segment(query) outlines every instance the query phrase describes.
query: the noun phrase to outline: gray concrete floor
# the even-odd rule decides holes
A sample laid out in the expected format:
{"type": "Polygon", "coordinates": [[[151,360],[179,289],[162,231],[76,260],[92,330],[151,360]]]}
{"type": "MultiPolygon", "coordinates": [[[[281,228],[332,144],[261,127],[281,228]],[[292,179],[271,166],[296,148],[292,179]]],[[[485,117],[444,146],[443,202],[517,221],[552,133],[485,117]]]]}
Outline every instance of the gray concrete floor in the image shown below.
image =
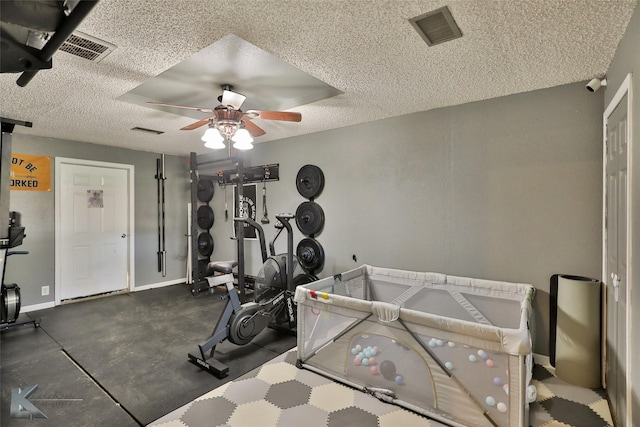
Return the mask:
{"type": "Polygon", "coordinates": [[[269,329],[265,330],[246,346],[237,346],[226,341],[216,348],[216,357],[229,366],[229,376],[219,379],[188,362],[188,352],[197,352],[197,344],[210,334],[225,304],[219,293],[192,296],[187,285],[173,286],[79,302],[21,315],[39,319],[40,327],[27,326],[3,332],[0,336],[0,381],[1,399],[0,422],[1,426],[117,426],[121,427],[145,425],[221,385],[247,372],[295,346],[295,336],[269,329]],[[11,415],[12,394],[34,385],[38,387],[28,398],[48,419],[25,420],[11,415]]]}

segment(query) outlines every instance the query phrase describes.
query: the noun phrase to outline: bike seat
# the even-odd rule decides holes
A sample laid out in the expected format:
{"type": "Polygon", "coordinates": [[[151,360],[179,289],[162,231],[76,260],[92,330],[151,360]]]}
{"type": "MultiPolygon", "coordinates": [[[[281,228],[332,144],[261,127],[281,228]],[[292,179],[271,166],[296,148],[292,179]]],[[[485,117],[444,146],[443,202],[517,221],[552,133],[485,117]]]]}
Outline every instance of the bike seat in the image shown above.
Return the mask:
{"type": "Polygon", "coordinates": [[[206,275],[212,275],[217,272],[218,273],[228,274],[232,273],[233,268],[234,268],[238,265],[238,261],[215,261],[208,263],[206,275]]]}

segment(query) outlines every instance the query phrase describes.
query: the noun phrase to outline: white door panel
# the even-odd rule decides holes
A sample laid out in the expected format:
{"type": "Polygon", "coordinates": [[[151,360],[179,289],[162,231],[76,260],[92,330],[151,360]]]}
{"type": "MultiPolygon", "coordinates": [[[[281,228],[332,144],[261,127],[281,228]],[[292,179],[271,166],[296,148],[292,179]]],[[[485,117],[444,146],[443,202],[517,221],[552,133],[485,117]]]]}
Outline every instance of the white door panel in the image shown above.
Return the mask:
{"type": "Polygon", "coordinates": [[[128,288],[128,277],[129,189],[128,170],[124,169],[72,164],[62,164],[60,169],[59,208],[59,252],[60,282],[59,291],[61,300],[110,292],[128,288]]]}
{"type": "Polygon", "coordinates": [[[606,367],[606,383],[611,406],[620,426],[627,426],[627,370],[628,366],[627,331],[627,237],[628,169],[627,165],[628,145],[627,95],[625,95],[611,112],[606,122],[606,139],[605,144],[606,162],[605,173],[606,187],[605,238],[605,247],[606,265],[604,277],[607,292],[606,347],[607,352],[606,367]]]}

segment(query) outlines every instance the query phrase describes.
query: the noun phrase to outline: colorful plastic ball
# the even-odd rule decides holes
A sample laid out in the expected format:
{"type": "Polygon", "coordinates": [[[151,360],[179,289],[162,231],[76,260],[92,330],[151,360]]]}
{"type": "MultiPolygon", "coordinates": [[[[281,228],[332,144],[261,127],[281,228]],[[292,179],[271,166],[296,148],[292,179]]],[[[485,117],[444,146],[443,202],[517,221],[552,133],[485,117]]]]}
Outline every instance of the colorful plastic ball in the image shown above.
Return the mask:
{"type": "Polygon", "coordinates": [[[477,359],[475,355],[472,354],[468,356],[469,361],[472,362],[476,362],[477,359]]]}
{"type": "Polygon", "coordinates": [[[377,375],[379,374],[378,367],[376,366],[371,366],[370,369],[371,374],[373,375],[377,375]]]}
{"type": "Polygon", "coordinates": [[[478,350],[478,355],[484,360],[485,360],[489,359],[489,355],[485,352],[482,350],[478,350]]]}
{"type": "Polygon", "coordinates": [[[366,358],[363,358],[361,362],[363,364],[361,365],[368,366],[369,364],[369,359],[365,357],[366,358]]]}
{"type": "Polygon", "coordinates": [[[376,354],[380,351],[378,346],[374,346],[373,348],[376,354]]]}
{"type": "Polygon", "coordinates": [[[396,367],[395,365],[392,361],[386,360],[379,365],[379,370],[383,377],[388,380],[393,381],[396,375],[396,367]]]}
{"type": "Polygon", "coordinates": [[[493,367],[494,365],[494,361],[491,359],[487,359],[486,362],[485,362],[488,367],[493,367]]]}
{"type": "Polygon", "coordinates": [[[509,395],[509,386],[508,384],[504,384],[503,387],[503,389],[506,395],[509,395]]]}
{"type": "Polygon", "coordinates": [[[494,406],[496,403],[495,399],[491,396],[487,396],[489,397],[486,397],[485,401],[488,406],[494,406]]]}
{"type": "Polygon", "coordinates": [[[376,365],[377,362],[374,356],[372,356],[368,358],[368,361],[369,365],[376,365]]]}
{"type": "Polygon", "coordinates": [[[453,364],[450,362],[446,362],[445,365],[445,367],[449,370],[453,369],[453,364]]]}
{"type": "Polygon", "coordinates": [[[351,353],[354,355],[355,355],[359,352],[358,351],[355,347],[351,349],[351,353]]]}
{"type": "Polygon", "coordinates": [[[494,385],[498,386],[502,385],[502,381],[500,377],[494,377],[493,381],[494,385]]]}
{"type": "Polygon", "coordinates": [[[364,357],[363,353],[361,352],[359,353],[354,357],[360,360],[362,360],[364,357]]]}
{"type": "Polygon", "coordinates": [[[356,366],[360,366],[361,364],[361,360],[357,358],[354,358],[353,362],[356,366]]]}
{"type": "Polygon", "coordinates": [[[359,344],[355,346],[355,347],[357,351],[358,352],[362,351],[362,346],[359,344]]]}
{"type": "Polygon", "coordinates": [[[453,348],[454,346],[455,348],[455,343],[451,341],[450,341],[446,344],[448,344],[448,346],[453,348]]]}
{"type": "Polygon", "coordinates": [[[404,380],[402,376],[401,375],[397,375],[395,378],[395,380],[396,384],[401,385],[404,383],[404,380]]]}
{"type": "Polygon", "coordinates": [[[497,409],[501,412],[503,413],[507,411],[507,405],[505,403],[501,402],[500,401],[497,405],[497,409]]]}
{"type": "Polygon", "coordinates": [[[428,343],[428,346],[430,347],[434,347],[438,344],[436,344],[436,340],[435,339],[431,339],[428,343]]]}
{"type": "Polygon", "coordinates": [[[436,345],[439,346],[443,346],[443,341],[439,339],[437,340],[436,341],[436,345]]]}
{"type": "Polygon", "coordinates": [[[371,348],[370,351],[371,356],[373,356],[377,355],[378,351],[376,348],[371,348]]]}

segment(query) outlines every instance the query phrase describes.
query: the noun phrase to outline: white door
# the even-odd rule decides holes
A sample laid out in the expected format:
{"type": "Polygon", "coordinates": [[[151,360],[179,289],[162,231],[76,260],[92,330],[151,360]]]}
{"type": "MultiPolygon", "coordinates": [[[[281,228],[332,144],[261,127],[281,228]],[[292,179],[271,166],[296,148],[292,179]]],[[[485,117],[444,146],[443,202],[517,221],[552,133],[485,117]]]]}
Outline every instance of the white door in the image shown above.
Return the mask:
{"type": "Polygon", "coordinates": [[[58,171],[59,183],[57,189],[58,215],[57,219],[58,225],[56,263],[58,270],[56,288],[56,301],[105,293],[120,290],[129,289],[129,209],[129,169],[90,165],[84,165],[62,162],[58,171]]]}
{"type": "Polygon", "coordinates": [[[606,385],[612,408],[620,426],[627,426],[627,369],[628,365],[627,330],[627,227],[628,145],[628,114],[627,93],[616,104],[612,104],[605,114],[605,130],[606,134],[605,149],[605,255],[604,282],[606,286],[606,314],[606,385]]]}

